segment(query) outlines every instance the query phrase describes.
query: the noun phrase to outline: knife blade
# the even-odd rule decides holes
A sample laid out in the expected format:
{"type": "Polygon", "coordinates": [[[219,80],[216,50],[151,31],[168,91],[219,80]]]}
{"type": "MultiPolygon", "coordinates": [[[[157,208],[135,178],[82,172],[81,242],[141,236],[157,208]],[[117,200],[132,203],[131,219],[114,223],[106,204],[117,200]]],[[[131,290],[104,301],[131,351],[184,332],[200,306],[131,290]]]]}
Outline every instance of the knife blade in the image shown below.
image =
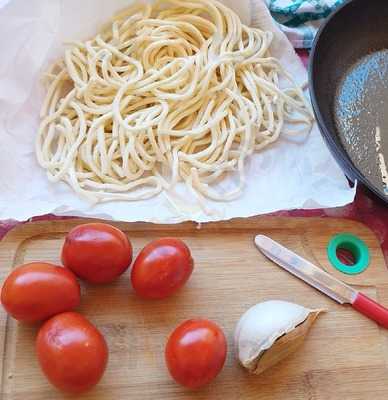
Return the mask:
{"type": "Polygon", "coordinates": [[[382,326],[388,329],[388,309],[379,304],[362,293],[341,281],[297,254],[268,237],[263,235],[257,235],[255,238],[255,244],[260,251],[269,259],[290,273],[331,298],[341,304],[349,303],[355,309],[367,317],[373,320],[382,326]]]}

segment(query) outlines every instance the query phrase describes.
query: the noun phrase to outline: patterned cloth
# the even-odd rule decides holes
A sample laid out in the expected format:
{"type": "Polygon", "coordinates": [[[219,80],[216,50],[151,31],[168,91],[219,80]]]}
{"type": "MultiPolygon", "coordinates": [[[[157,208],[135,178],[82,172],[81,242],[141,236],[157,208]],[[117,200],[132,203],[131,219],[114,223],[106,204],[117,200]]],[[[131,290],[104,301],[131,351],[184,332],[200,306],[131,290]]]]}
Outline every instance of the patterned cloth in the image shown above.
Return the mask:
{"type": "Polygon", "coordinates": [[[295,48],[310,48],[314,39],[316,33],[323,20],[337,7],[346,0],[265,0],[274,19],[279,23],[281,28],[285,33],[295,48]]]}

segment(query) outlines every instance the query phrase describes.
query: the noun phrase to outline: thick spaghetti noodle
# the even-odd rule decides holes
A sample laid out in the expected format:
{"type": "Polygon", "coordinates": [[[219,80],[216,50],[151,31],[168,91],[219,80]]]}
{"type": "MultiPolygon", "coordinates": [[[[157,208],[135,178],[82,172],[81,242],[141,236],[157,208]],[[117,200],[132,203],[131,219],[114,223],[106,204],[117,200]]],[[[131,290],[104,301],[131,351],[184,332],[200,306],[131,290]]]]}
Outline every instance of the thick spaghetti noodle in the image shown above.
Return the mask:
{"type": "Polygon", "coordinates": [[[247,157],[276,141],[281,133],[289,130],[290,124],[303,125],[296,133],[310,130],[313,118],[302,91],[269,52],[272,33],[244,26],[237,15],[224,5],[214,0],[158,0],[151,5],[137,4],[115,16],[94,39],[70,43],[64,58],[55,64],[47,74],[49,85],[41,115],[42,119],[36,143],[37,158],[41,166],[46,169],[50,181],[66,181],[77,193],[93,201],[128,200],[145,199],[172,189],[181,180],[198,196],[218,201],[232,200],[240,195],[245,183],[244,168],[247,157]],[[217,184],[229,171],[238,171],[239,181],[228,193],[217,190],[217,184]],[[288,79],[289,87],[281,87],[280,78],[288,79]]]}

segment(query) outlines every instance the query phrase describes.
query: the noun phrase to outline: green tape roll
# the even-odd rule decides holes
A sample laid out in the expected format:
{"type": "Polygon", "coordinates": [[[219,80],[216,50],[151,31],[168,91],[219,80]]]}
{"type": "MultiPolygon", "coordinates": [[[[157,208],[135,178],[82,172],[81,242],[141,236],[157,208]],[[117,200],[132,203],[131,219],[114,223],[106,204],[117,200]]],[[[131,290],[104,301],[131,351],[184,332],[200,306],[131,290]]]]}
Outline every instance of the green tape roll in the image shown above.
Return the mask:
{"type": "Polygon", "coordinates": [[[327,249],[328,258],[333,267],[344,274],[352,275],[360,274],[369,266],[370,258],[369,250],[364,241],[352,234],[348,233],[340,233],[332,238],[329,243],[327,249]],[[352,253],[355,259],[355,265],[347,265],[342,263],[337,256],[337,249],[339,248],[346,249],[352,253]]]}

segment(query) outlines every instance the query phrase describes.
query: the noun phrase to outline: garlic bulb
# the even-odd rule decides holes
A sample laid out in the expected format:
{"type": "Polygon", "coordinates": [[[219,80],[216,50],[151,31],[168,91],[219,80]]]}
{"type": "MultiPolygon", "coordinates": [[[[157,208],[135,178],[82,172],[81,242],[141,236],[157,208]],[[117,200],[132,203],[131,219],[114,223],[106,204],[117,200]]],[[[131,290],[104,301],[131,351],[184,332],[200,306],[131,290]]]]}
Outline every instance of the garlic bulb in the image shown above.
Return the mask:
{"type": "Polygon", "coordinates": [[[318,315],[323,310],[311,310],[299,305],[283,301],[267,301],[256,305],[250,308],[241,318],[237,325],[235,332],[235,345],[240,363],[252,373],[259,374],[295,351],[303,342],[305,337],[318,315]]]}

